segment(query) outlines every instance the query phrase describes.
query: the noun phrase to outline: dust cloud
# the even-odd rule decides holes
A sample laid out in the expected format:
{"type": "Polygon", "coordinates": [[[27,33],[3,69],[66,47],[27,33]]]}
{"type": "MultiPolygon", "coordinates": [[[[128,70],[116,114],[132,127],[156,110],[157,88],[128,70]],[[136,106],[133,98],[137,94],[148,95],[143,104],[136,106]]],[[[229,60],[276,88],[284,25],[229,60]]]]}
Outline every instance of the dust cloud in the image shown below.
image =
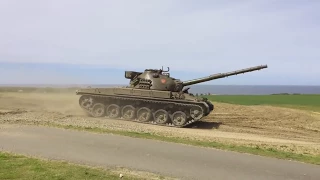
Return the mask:
{"type": "Polygon", "coordinates": [[[79,96],[75,95],[75,93],[58,92],[52,93],[47,93],[42,90],[36,90],[30,93],[6,93],[0,97],[0,109],[23,110],[33,111],[56,112],[61,113],[66,115],[70,115],[79,116],[86,115],[79,106],[79,96]]]}

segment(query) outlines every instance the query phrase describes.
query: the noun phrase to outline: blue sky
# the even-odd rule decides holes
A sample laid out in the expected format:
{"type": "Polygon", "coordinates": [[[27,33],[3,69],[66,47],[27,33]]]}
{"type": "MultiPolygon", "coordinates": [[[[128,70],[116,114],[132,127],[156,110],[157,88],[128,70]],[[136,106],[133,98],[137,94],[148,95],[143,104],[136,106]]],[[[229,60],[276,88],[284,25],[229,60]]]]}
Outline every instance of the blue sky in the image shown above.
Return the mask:
{"type": "Polygon", "coordinates": [[[231,84],[250,85],[254,84],[313,85],[320,85],[320,49],[320,1],[314,0],[307,1],[297,0],[231,0],[227,1],[219,0],[163,0],[159,1],[139,0],[88,1],[82,0],[29,1],[3,0],[0,4],[0,77],[0,84],[33,83],[60,83],[64,84],[75,83],[124,84],[129,82],[124,77],[124,70],[137,70],[141,71],[147,68],[171,67],[171,75],[184,80],[205,76],[210,74],[235,70],[253,66],[267,64],[270,68],[259,71],[209,82],[208,84],[231,84]]]}

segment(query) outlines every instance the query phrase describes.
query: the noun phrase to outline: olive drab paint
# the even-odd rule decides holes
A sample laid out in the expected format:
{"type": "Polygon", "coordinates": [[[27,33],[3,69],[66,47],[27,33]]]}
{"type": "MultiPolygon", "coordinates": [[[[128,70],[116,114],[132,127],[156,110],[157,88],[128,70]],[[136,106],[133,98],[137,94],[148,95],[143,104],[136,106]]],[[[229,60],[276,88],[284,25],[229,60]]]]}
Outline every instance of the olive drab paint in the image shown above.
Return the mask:
{"type": "Polygon", "coordinates": [[[80,107],[91,116],[96,117],[104,117],[157,125],[175,127],[184,127],[197,121],[208,115],[214,109],[214,105],[205,98],[195,96],[187,91],[191,88],[186,86],[188,86],[204,82],[254,71],[260,70],[269,67],[266,65],[260,65],[262,66],[257,66],[224,73],[218,73],[206,77],[183,81],[170,76],[169,69],[165,71],[163,69],[146,69],[142,72],[132,71],[124,71],[125,78],[130,80],[129,86],[108,88],[85,88],[77,90],[76,94],[80,95],[79,102],[80,107]]]}

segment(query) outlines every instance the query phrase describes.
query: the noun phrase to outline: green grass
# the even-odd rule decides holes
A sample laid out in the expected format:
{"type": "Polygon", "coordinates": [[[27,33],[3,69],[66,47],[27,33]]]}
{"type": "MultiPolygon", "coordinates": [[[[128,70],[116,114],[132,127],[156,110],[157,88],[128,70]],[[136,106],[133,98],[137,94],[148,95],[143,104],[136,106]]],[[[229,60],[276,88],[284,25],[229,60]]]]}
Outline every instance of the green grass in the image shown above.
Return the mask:
{"type": "Polygon", "coordinates": [[[320,95],[211,95],[209,96],[204,96],[202,97],[207,97],[210,101],[227,103],[245,105],[271,105],[278,106],[295,108],[316,111],[320,111],[320,95]]]}
{"type": "MultiPolygon", "coordinates": [[[[83,166],[70,164],[66,162],[53,161],[49,161],[26,157],[27,156],[9,154],[9,153],[0,152],[0,179],[6,179],[35,180],[71,180],[94,179],[103,179],[114,180],[119,179],[119,175],[110,171],[102,169],[95,168],[91,168],[83,166]]],[[[138,178],[124,176],[123,179],[130,179],[134,180],[138,178]]]]}
{"type": "Polygon", "coordinates": [[[320,165],[320,155],[315,156],[308,154],[299,154],[288,152],[281,151],[271,148],[267,149],[259,146],[253,147],[244,146],[240,145],[230,145],[217,142],[203,141],[194,140],[177,138],[178,137],[169,137],[148,133],[131,132],[127,131],[113,130],[104,129],[100,128],[96,128],[67,125],[56,125],[50,124],[53,126],[61,128],[79,130],[100,133],[108,133],[137,138],[140,138],[156,140],[168,142],[179,143],[189,145],[204,147],[215,148],[224,150],[228,150],[238,152],[264,156],[277,158],[282,159],[292,160],[319,165],[320,165]]]}

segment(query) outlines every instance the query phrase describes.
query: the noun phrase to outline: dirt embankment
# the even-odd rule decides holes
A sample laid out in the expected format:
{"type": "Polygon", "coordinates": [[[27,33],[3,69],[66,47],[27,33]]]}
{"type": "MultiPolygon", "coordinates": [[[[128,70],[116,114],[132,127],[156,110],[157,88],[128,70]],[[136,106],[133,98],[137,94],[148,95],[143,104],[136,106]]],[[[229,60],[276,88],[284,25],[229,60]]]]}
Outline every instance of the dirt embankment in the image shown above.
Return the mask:
{"type": "Polygon", "coordinates": [[[12,123],[45,124],[48,122],[63,125],[76,125],[90,127],[96,127],[120,130],[127,130],[139,132],[150,132],[165,136],[170,136],[202,140],[209,140],[233,144],[239,144],[272,148],[301,153],[320,154],[320,114],[309,112],[285,108],[281,108],[268,106],[249,106],[233,105],[221,103],[215,103],[216,110],[204,120],[189,128],[172,128],[128,122],[117,120],[111,120],[103,118],[90,118],[79,108],[78,101],[79,96],[72,94],[18,93],[2,93],[0,96],[0,122],[5,123],[12,123]]]}

